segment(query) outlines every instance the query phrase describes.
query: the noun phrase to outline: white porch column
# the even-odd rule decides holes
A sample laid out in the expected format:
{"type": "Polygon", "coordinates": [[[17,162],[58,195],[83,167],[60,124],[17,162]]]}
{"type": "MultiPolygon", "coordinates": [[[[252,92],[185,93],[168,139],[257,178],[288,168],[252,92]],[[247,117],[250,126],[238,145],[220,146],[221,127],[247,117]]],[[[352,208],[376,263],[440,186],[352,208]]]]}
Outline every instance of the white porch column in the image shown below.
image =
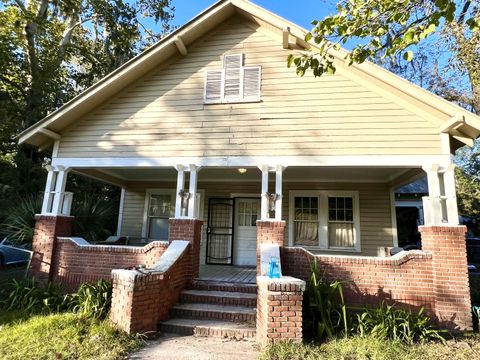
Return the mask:
{"type": "Polygon", "coordinates": [[[54,215],[58,215],[63,214],[64,199],[65,195],[65,190],[69,169],[62,166],[57,166],[58,172],[56,177],[55,190],[51,212],[54,215]]]}
{"type": "Polygon", "coordinates": [[[41,214],[46,214],[50,212],[52,201],[53,193],[55,189],[56,178],[57,174],[54,170],[54,169],[51,165],[47,165],[46,168],[48,171],[43,201],[42,205],[41,214]]]}
{"type": "Polygon", "coordinates": [[[446,167],[442,168],[438,165],[431,165],[433,166],[423,168],[427,175],[429,192],[429,196],[423,198],[425,225],[440,225],[444,224],[453,225],[458,225],[458,212],[456,195],[454,165],[451,164],[446,167]]]}
{"type": "Polygon", "coordinates": [[[199,167],[195,165],[191,164],[189,167],[190,172],[189,183],[189,192],[188,213],[188,217],[192,219],[196,219],[199,215],[197,212],[197,207],[198,200],[197,193],[197,183],[199,167]]]}
{"type": "Polygon", "coordinates": [[[177,165],[176,168],[178,173],[177,174],[177,184],[176,193],[175,214],[175,218],[181,218],[183,214],[182,213],[182,197],[181,193],[183,192],[185,183],[185,177],[184,166],[182,165],[177,165]]]}
{"type": "Polygon", "coordinates": [[[262,165],[261,169],[262,173],[261,195],[261,220],[269,220],[269,208],[268,189],[269,173],[269,169],[268,165],[262,165]]]}
{"type": "Polygon", "coordinates": [[[281,221],[282,219],[282,200],[283,196],[282,189],[282,178],[284,167],[280,165],[276,165],[276,184],[275,189],[277,196],[276,200],[275,201],[275,220],[277,221],[281,221]]]}
{"type": "Polygon", "coordinates": [[[124,206],[125,198],[125,187],[122,187],[121,190],[120,200],[118,217],[117,224],[116,236],[121,236],[122,227],[123,217],[124,206]]]}
{"type": "Polygon", "coordinates": [[[445,170],[443,174],[444,189],[445,193],[448,224],[451,225],[459,225],[458,207],[456,194],[455,173],[455,164],[450,164],[445,170]]]}
{"type": "Polygon", "coordinates": [[[425,225],[439,225],[442,223],[442,219],[440,201],[440,186],[438,174],[439,165],[432,165],[429,167],[424,167],[423,169],[427,174],[427,180],[428,184],[429,196],[423,198],[423,202],[425,214],[425,225]]]}

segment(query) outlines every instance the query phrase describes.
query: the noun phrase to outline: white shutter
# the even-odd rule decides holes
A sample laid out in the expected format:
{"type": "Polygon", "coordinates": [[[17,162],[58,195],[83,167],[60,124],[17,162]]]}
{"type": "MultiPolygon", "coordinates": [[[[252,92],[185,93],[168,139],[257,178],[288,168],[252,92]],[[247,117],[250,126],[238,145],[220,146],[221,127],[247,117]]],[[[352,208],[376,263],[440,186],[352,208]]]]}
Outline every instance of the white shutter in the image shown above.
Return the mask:
{"type": "Polygon", "coordinates": [[[243,68],[243,96],[244,100],[259,100],[260,98],[261,69],[261,66],[255,67],[247,67],[243,68]]]}
{"type": "Polygon", "coordinates": [[[205,103],[214,103],[221,102],[222,98],[222,93],[223,71],[221,70],[215,70],[211,71],[207,71],[205,79],[205,103]]]}
{"type": "Polygon", "coordinates": [[[225,55],[224,61],[225,73],[224,98],[226,100],[240,100],[241,80],[241,73],[243,62],[243,54],[236,54],[234,55],[225,55]]]}

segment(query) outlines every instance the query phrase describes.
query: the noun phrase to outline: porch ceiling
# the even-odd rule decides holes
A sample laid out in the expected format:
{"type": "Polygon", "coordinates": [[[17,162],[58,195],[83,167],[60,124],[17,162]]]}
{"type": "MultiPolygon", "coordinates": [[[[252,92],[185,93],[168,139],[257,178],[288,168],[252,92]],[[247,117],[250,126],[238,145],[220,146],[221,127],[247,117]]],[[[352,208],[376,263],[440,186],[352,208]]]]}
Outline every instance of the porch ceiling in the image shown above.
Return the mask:
{"type": "MultiPolygon", "coordinates": [[[[284,171],[283,178],[283,182],[300,182],[304,181],[339,182],[391,182],[400,177],[416,172],[421,173],[421,169],[412,169],[396,167],[371,168],[363,167],[289,167],[284,171]]],[[[91,169],[74,169],[76,172],[102,180],[122,185],[141,181],[152,182],[160,181],[165,182],[176,181],[177,175],[177,171],[173,168],[103,168],[99,169],[95,169],[93,174],[91,169]]],[[[207,181],[211,182],[218,181],[261,182],[261,171],[257,168],[250,167],[243,174],[238,171],[238,168],[202,168],[199,174],[199,182],[207,181]]]]}

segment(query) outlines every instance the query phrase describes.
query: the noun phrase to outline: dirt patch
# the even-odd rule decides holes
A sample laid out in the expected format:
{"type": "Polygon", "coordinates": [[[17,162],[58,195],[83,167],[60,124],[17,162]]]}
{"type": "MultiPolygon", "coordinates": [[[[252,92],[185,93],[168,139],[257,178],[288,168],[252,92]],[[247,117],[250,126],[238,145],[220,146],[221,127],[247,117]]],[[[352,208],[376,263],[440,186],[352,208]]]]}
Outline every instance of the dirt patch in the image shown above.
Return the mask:
{"type": "Polygon", "coordinates": [[[133,360],[154,359],[189,360],[193,359],[198,360],[229,360],[252,359],[257,359],[259,354],[258,349],[253,340],[238,340],[206,337],[184,336],[170,334],[167,334],[155,340],[149,342],[147,346],[138,352],[131,355],[129,359],[133,360]]]}

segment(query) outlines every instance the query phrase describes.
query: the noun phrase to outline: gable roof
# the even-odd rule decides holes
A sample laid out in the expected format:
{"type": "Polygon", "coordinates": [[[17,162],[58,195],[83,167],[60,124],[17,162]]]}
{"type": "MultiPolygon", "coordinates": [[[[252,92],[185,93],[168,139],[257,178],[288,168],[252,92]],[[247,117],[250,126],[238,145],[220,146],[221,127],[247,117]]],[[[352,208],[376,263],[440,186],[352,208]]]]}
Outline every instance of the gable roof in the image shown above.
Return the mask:
{"type": "MultiPolygon", "coordinates": [[[[188,52],[188,47],[193,44],[202,36],[232,16],[238,14],[263,26],[286,35],[295,40],[291,47],[316,50],[317,45],[312,42],[308,43],[303,39],[308,31],[246,0],[220,0],[193,18],[185,24],[123,65],[100,80],[64,105],[18,135],[19,143],[26,143],[43,147],[60,138],[59,132],[95,108],[166,60],[179,53],[185,56],[188,52]]],[[[480,135],[480,117],[427,91],[379,66],[369,62],[342,67],[347,50],[340,49],[332,52],[338,62],[337,69],[348,74],[352,77],[363,78],[362,83],[368,85],[374,82],[385,88],[385,92],[394,98],[407,97],[403,102],[414,106],[427,117],[432,117],[439,127],[439,133],[448,132],[457,140],[468,145],[480,135]]]]}

